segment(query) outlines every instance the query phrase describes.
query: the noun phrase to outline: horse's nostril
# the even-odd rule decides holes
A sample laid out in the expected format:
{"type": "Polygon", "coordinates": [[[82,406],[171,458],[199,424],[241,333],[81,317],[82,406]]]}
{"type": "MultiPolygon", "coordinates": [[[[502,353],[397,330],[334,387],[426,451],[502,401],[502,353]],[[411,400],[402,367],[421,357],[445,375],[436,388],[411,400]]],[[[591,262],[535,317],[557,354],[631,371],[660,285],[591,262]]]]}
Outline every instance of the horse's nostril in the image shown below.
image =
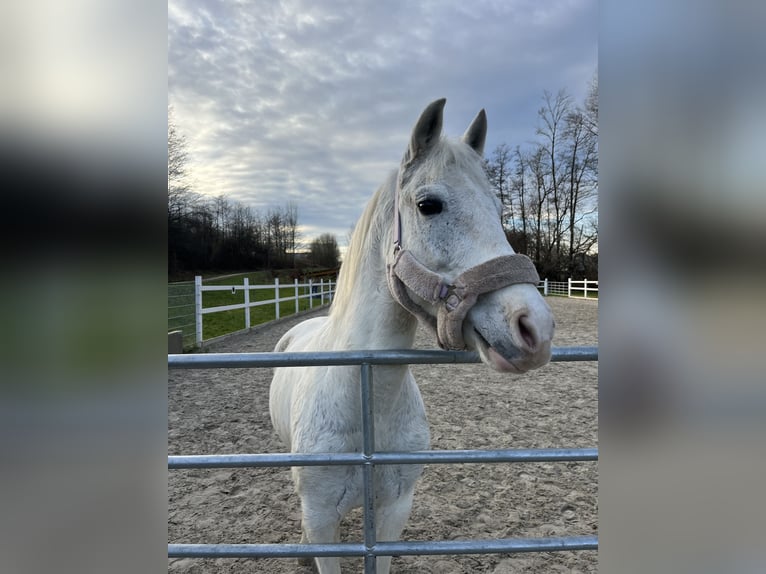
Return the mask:
{"type": "Polygon", "coordinates": [[[517,318],[518,332],[521,340],[527,349],[532,350],[536,349],[537,345],[537,339],[533,329],[529,323],[529,319],[526,315],[522,315],[517,318]]]}

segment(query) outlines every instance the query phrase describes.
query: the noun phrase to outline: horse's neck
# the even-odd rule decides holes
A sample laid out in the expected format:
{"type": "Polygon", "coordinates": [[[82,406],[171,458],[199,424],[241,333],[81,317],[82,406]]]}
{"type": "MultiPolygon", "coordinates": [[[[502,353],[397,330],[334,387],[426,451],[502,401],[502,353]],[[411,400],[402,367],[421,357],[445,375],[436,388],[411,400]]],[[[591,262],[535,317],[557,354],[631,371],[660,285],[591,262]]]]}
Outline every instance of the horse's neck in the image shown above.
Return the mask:
{"type": "Polygon", "coordinates": [[[330,314],[328,324],[330,343],[335,349],[393,349],[412,348],[418,321],[394,300],[388,288],[385,257],[386,249],[392,248],[390,226],[393,210],[390,183],[389,179],[389,186],[384,185],[375,195],[359,222],[349,249],[335,299],[330,314]]]}
{"type": "Polygon", "coordinates": [[[417,325],[417,320],[397,303],[390,294],[385,273],[385,262],[381,270],[379,265],[371,266],[368,272],[362,272],[352,284],[353,290],[349,297],[345,298],[343,306],[334,307],[330,317],[330,327],[338,349],[400,349],[413,347],[417,325]]]}
{"type": "MultiPolygon", "coordinates": [[[[413,347],[417,325],[417,320],[394,301],[389,292],[384,270],[385,262],[368,266],[356,276],[354,281],[344,285],[354,289],[333,301],[333,307],[325,327],[323,344],[333,350],[355,350],[404,349],[413,347]]],[[[379,365],[374,367],[373,384],[376,417],[388,418],[397,402],[392,398],[400,396],[402,387],[407,381],[408,365],[379,365]]],[[[386,432],[380,427],[378,433],[386,432]]]]}

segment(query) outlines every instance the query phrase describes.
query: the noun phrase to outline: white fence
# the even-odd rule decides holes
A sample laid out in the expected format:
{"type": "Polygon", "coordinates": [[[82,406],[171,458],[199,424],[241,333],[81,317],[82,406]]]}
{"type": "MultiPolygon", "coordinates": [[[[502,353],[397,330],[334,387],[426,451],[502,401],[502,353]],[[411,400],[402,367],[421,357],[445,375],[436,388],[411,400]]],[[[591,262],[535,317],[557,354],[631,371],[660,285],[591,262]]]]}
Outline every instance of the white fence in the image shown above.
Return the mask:
{"type": "MultiPolygon", "coordinates": [[[[292,284],[280,283],[279,278],[275,279],[273,284],[263,285],[251,285],[246,277],[241,284],[217,285],[202,285],[202,276],[196,276],[193,286],[194,313],[187,320],[187,324],[183,325],[179,322],[183,316],[171,317],[170,307],[174,307],[174,313],[185,312],[181,297],[175,295],[175,291],[170,290],[175,284],[169,285],[169,330],[182,329],[184,333],[184,347],[189,347],[193,340],[197,347],[204,343],[203,324],[203,315],[234,310],[243,310],[246,330],[251,328],[251,319],[250,308],[266,305],[275,305],[274,319],[280,319],[280,303],[294,300],[296,314],[300,308],[300,300],[309,299],[309,309],[330,303],[336,290],[336,282],[331,279],[315,281],[311,280],[300,284],[296,278],[292,284]],[[227,291],[233,294],[242,291],[244,295],[244,303],[203,307],[202,292],[227,291]],[[273,292],[273,298],[262,300],[251,299],[251,293],[259,290],[273,292]],[[279,291],[292,286],[292,293],[288,296],[281,296],[279,291]],[[189,334],[194,325],[194,338],[189,334]],[[175,320],[171,328],[171,318],[175,320]],[[175,311],[176,306],[180,311],[175,311]]],[[[565,282],[550,281],[546,278],[537,285],[545,296],[554,295],[590,299],[598,297],[598,281],[569,279],[565,282]]]]}
{"type": "Polygon", "coordinates": [[[572,298],[598,298],[598,280],[574,280],[570,278],[565,282],[550,281],[547,279],[542,280],[538,285],[538,289],[541,289],[545,296],[552,295],[557,295],[566,296],[572,298]]]}
{"type": "Polygon", "coordinates": [[[309,309],[313,309],[315,301],[318,307],[330,302],[335,292],[336,282],[330,279],[321,279],[317,282],[310,279],[305,283],[299,283],[297,278],[292,284],[280,284],[279,278],[275,278],[274,283],[269,285],[249,285],[249,278],[244,278],[243,283],[235,285],[202,285],[202,276],[196,276],[194,289],[195,309],[196,345],[201,346],[203,342],[203,315],[234,310],[243,310],[245,319],[245,330],[251,329],[251,321],[250,308],[267,305],[275,305],[275,314],[274,319],[280,319],[280,303],[288,301],[294,301],[296,314],[300,309],[300,299],[309,299],[309,309]],[[239,291],[244,291],[244,303],[207,307],[203,307],[202,292],[226,291],[235,294],[239,291]],[[266,290],[273,292],[273,298],[265,300],[251,300],[251,291],[266,290]],[[293,291],[288,297],[282,297],[279,290],[293,286],[293,291]]]}

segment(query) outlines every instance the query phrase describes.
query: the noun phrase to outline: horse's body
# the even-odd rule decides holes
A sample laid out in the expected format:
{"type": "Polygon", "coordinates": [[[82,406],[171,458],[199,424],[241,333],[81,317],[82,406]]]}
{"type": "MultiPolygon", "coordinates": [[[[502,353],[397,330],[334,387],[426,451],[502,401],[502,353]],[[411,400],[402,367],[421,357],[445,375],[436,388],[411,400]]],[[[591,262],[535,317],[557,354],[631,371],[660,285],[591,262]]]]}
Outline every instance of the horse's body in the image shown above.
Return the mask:
{"type": "MultiPolygon", "coordinates": [[[[494,268],[492,261],[515,262],[499,221],[499,205],[486,180],[481,161],[487,125],[483,109],[458,143],[440,139],[444,99],[428,105],[416,125],[401,167],[377,190],[358,223],[341,270],[337,291],[328,317],[310,319],[289,330],[278,343],[276,351],[324,351],[366,349],[401,349],[413,347],[418,317],[437,330],[442,347],[477,349],[483,361],[497,370],[519,373],[548,362],[554,320],[527,271],[502,275],[500,287],[482,278],[494,268]],[[425,287],[437,283],[437,295],[431,297],[425,287]]],[[[356,366],[277,368],[271,385],[270,410],[275,429],[292,453],[361,452],[362,446],[359,370],[356,366]]],[[[373,373],[376,451],[411,451],[429,448],[429,435],[424,406],[417,386],[408,366],[375,366],[373,373]]],[[[351,509],[362,504],[361,466],[293,467],[293,476],[303,511],[303,542],[338,542],[340,521],[351,509]]],[[[415,483],[422,471],[421,465],[382,465],[375,468],[377,540],[398,540],[410,511],[415,483]]],[[[338,558],[316,558],[320,574],[341,572],[338,558]]],[[[389,571],[390,557],[379,557],[377,570],[384,574],[389,571]]]]}

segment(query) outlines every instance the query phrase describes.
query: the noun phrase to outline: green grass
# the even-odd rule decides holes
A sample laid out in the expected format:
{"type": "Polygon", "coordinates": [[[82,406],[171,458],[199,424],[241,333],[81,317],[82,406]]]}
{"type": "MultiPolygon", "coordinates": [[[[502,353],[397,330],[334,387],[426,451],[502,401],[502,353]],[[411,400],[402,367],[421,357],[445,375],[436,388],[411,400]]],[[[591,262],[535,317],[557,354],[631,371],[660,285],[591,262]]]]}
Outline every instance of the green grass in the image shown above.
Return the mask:
{"type": "MultiPolygon", "coordinates": [[[[233,285],[238,286],[234,293],[230,291],[203,292],[203,308],[244,303],[244,291],[242,287],[244,278],[248,278],[250,285],[270,285],[267,289],[250,290],[250,302],[271,300],[275,298],[274,279],[272,274],[266,271],[231,275],[203,280],[203,285],[233,285]]],[[[172,283],[168,285],[168,331],[183,330],[184,349],[194,348],[196,341],[194,290],[194,282],[172,283]]],[[[240,309],[203,315],[203,339],[206,340],[240,330],[245,329],[245,309],[240,309]]],[[[295,291],[293,280],[287,275],[280,275],[280,298],[293,298],[280,303],[280,319],[296,313],[296,309],[294,297],[295,291]]],[[[275,303],[250,308],[251,327],[270,321],[275,319],[275,303]]],[[[307,297],[299,300],[298,311],[303,311],[321,306],[321,299],[313,299],[313,305],[307,297]]],[[[308,287],[299,287],[299,295],[308,295],[308,287]]]]}
{"type": "MultiPolygon", "coordinates": [[[[203,315],[203,339],[208,339],[240,330],[245,329],[245,309],[240,309],[203,315]]],[[[271,285],[268,289],[250,290],[250,302],[271,300],[275,298],[274,280],[268,272],[256,272],[202,281],[204,285],[242,285],[245,277],[249,279],[250,285],[271,285]]],[[[244,289],[238,288],[235,292],[225,291],[203,292],[203,308],[244,303],[244,289]]],[[[280,298],[293,298],[280,303],[280,319],[296,313],[294,284],[292,280],[280,277],[280,298]]],[[[251,327],[275,319],[275,303],[250,308],[251,327]]],[[[299,299],[299,311],[309,310],[310,306],[309,298],[299,299]]],[[[308,295],[308,287],[299,287],[299,295],[308,295]]],[[[313,308],[321,306],[321,300],[314,299],[313,308]]]]}

